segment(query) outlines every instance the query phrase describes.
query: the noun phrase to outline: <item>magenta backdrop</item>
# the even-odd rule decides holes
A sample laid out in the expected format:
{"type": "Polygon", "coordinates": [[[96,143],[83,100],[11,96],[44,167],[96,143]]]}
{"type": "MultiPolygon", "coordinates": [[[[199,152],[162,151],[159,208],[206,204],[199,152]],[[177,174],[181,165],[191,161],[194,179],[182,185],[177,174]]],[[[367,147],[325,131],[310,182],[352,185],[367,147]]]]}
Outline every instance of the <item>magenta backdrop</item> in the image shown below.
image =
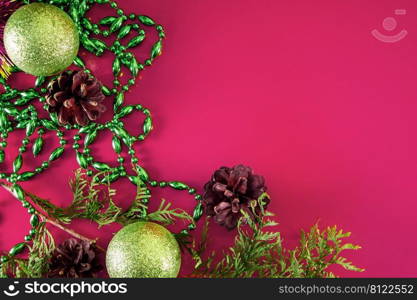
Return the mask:
{"type": "MultiPolygon", "coordinates": [[[[364,273],[352,273],[336,269],[340,276],[417,276],[417,243],[414,239],[417,222],[417,141],[416,136],[417,84],[417,1],[354,0],[350,1],[211,0],[142,0],[138,1],[119,1],[124,11],[150,15],[166,27],[167,37],[163,55],[159,58],[127,96],[127,103],[141,103],[153,111],[155,130],[146,141],[137,148],[142,163],[156,179],[182,180],[201,189],[214,170],[222,165],[247,164],[266,177],[272,199],[270,210],[276,213],[287,247],[295,246],[300,228],[306,229],[320,219],[322,226],[335,224],[353,233],[350,240],[361,245],[363,249],[347,255],[358,265],[367,269],[364,273]],[[381,33],[395,35],[405,28],[409,35],[396,43],[384,43],[371,36],[372,29],[378,29],[381,33]],[[390,15],[398,21],[398,27],[391,32],[384,29],[381,22],[390,15]],[[407,9],[407,15],[394,15],[394,9],[407,9]]],[[[62,160],[34,180],[23,184],[26,189],[63,205],[71,201],[67,183],[76,167],[73,151],[68,150],[62,160]]],[[[0,249],[5,250],[21,240],[29,227],[24,209],[9,195],[1,191],[0,249]]],[[[71,226],[87,236],[100,238],[99,244],[106,246],[117,226],[109,226],[99,229],[88,222],[77,222],[71,226]]],[[[89,64],[94,73],[106,83],[111,79],[110,57],[91,60],[89,64]]],[[[163,197],[190,211],[194,204],[190,197],[179,192],[157,193],[154,202],[163,197]]],[[[101,161],[114,162],[108,135],[104,135],[100,143],[93,145],[93,151],[101,161]]],[[[234,235],[213,225],[212,243],[218,248],[228,246],[234,235]]],[[[119,203],[127,205],[134,193],[133,187],[124,181],[120,183],[119,203]]],[[[11,78],[18,86],[34,80],[11,78]]],[[[190,268],[190,259],[185,258],[183,274],[190,268]]],[[[68,237],[61,232],[57,232],[58,241],[68,237]]],[[[17,146],[20,137],[14,137],[11,144],[17,146]]],[[[34,162],[26,162],[26,166],[35,166],[34,162]]],[[[130,128],[138,126],[131,122],[130,128]]]]}

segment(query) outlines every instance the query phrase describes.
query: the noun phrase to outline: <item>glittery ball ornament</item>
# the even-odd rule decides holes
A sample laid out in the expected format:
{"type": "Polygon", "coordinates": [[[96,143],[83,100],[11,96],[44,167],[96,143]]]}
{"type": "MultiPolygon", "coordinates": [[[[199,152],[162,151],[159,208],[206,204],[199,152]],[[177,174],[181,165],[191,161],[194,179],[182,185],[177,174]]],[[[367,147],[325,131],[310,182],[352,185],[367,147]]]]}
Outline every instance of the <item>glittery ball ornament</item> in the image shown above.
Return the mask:
{"type": "Polygon", "coordinates": [[[4,31],[4,42],[7,54],[15,65],[24,72],[37,76],[47,76],[56,74],[67,68],[73,61],[77,54],[79,47],[79,35],[75,24],[69,16],[61,9],[53,5],[38,3],[33,3],[21,7],[11,15],[6,24],[4,31]]]}
{"type": "Polygon", "coordinates": [[[179,246],[174,236],[164,227],[156,223],[140,221],[126,226],[115,235],[108,246],[106,257],[106,265],[109,276],[113,278],[174,278],[178,275],[181,263],[181,254],[179,246]]]}

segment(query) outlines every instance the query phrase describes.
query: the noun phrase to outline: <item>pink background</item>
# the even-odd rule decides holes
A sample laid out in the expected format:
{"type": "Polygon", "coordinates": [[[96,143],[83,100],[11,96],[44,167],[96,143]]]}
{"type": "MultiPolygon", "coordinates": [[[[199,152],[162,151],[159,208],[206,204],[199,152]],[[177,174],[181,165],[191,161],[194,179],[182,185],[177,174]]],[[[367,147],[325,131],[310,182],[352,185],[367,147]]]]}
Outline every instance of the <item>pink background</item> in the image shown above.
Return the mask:
{"type": "MultiPolygon", "coordinates": [[[[300,228],[307,229],[319,219],[323,226],[335,224],[353,233],[350,241],[362,245],[363,249],[346,254],[355,264],[366,269],[364,273],[351,273],[336,268],[337,275],[346,276],[386,277],[417,276],[417,243],[415,237],[417,222],[417,145],[416,132],[417,90],[416,86],[417,70],[417,5],[416,1],[372,0],[330,1],[218,0],[143,0],[139,1],[119,1],[124,11],[149,15],[165,26],[167,34],[163,55],[143,74],[143,78],[127,97],[127,103],[142,103],[152,111],[156,129],[138,149],[143,164],[156,179],[182,180],[200,189],[214,170],[222,165],[247,164],[266,178],[272,200],[270,210],[276,213],[287,246],[295,246],[300,228]],[[394,45],[378,41],[369,33],[375,28],[386,34],[395,34],[404,28],[410,34],[394,45]],[[391,33],[385,31],[380,24],[385,17],[393,16],[396,8],[407,9],[406,16],[395,16],[399,26],[391,33]]],[[[70,203],[70,193],[66,185],[76,166],[73,151],[67,150],[62,160],[36,179],[23,185],[28,190],[63,205],[70,203]]],[[[21,240],[29,227],[24,209],[5,192],[1,192],[0,249],[5,250],[21,240]]],[[[105,246],[118,226],[110,226],[97,230],[93,224],[78,221],[72,226],[89,237],[99,236],[101,245],[105,246]]],[[[194,203],[192,198],[179,192],[155,193],[154,203],[162,196],[191,212],[194,203]]],[[[101,62],[110,62],[110,57],[91,60],[90,66],[97,76],[105,82],[111,79],[110,66],[101,62]]],[[[100,161],[111,162],[115,159],[110,149],[109,134],[93,147],[100,161]]],[[[230,244],[234,234],[212,225],[212,242],[219,248],[230,244]]],[[[119,203],[128,204],[135,191],[127,182],[120,182],[119,203]]],[[[184,275],[190,265],[189,258],[184,258],[184,275]]],[[[30,81],[11,78],[20,85],[30,81]]],[[[68,236],[57,231],[58,241],[68,236]]],[[[20,137],[14,137],[16,147],[20,137]]],[[[133,129],[137,122],[128,126],[133,129]]]]}

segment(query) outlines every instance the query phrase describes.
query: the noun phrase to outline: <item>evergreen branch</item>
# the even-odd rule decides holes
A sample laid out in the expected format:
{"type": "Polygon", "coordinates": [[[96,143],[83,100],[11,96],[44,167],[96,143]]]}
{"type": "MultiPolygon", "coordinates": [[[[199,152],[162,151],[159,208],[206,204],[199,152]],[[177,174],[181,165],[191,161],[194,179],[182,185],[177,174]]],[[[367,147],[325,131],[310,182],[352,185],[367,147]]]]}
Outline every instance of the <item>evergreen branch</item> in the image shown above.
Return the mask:
{"type": "Polygon", "coordinates": [[[179,208],[171,208],[171,203],[165,201],[165,199],[162,199],[160,204],[157,210],[151,213],[147,214],[144,220],[149,221],[156,222],[160,223],[164,225],[170,225],[174,223],[178,219],[185,221],[188,221],[194,224],[194,220],[188,213],[183,210],[179,208]]]}
{"type": "MultiPolygon", "coordinates": [[[[95,243],[96,245],[96,240],[93,240],[86,237],[78,233],[71,229],[65,227],[61,224],[59,220],[56,220],[39,210],[37,210],[38,215],[44,220],[44,222],[51,224],[60,229],[66,232],[74,237],[78,239],[84,240],[90,243],[95,243]]],[[[32,194],[28,193],[24,191],[25,196],[30,198],[33,202],[39,206],[38,201],[41,201],[41,203],[45,203],[45,206],[48,207],[52,208],[51,211],[55,211],[60,208],[55,206],[47,200],[42,199],[32,194]]],[[[1,184],[1,186],[15,197],[16,197],[10,187],[4,184],[1,184]]],[[[101,251],[105,252],[105,250],[99,246],[97,245],[95,246],[101,251]]]]}
{"type": "Polygon", "coordinates": [[[29,248],[30,252],[27,262],[26,267],[26,273],[29,278],[39,278],[48,271],[49,267],[49,260],[56,246],[55,245],[54,239],[50,232],[46,229],[45,223],[41,223],[38,229],[38,233],[34,238],[32,246],[29,248]]]}
{"type": "Polygon", "coordinates": [[[38,233],[34,239],[32,244],[29,248],[29,256],[25,259],[13,257],[10,260],[3,264],[0,270],[0,278],[14,277],[15,278],[40,278],[49,270],[49,261],[53,251],[55,250],[55,243],[53,237],[46,227],[44,223],[40,223],[37,228],[38,233]]]}
{"type": "Polygon", "coordinates": [[[36,205],[49,216],[53,218],[61,223],[65,224],[69,224],[71,222],[72,218],[66,213],[65,209],[64,209],[53,204],[48,200],[41,198],[38,196],[31,193],[25,191],[26,196],[30,198],[35,205],[36,205]]]}
{"type": "Polygon", "coordinates": [[[101,250],[101,251],[105,252],[105,249],[104,249],[98,245],[97,244],[97,239],[92,239],[88,238],[81,234],[76,232],[73,230],[65,227],[59,223],[49,218],[44,215],[41,216],[45,219],[45,222],[49,223],[60,229],[65,232],[76,238],[80,240],[83,240],[96,245],[97,249],[101,250]]]}
{"type": "MultiPolygon", "coordinates": [[[[285,249],[282,245],[280,233],[267,231],[266,228],[278,225],[267,217],[272,216],[269,212],[261,212],[261,215],[256,215],[254,207],[257,205],[252,205],[252,212],[255,217],[251,218],[247,212],[243,211],[237,227],[238,232],[233,246],[221,254],[222,258],[218,259],[219,253],[213,252],[203,259],[203,253],[206,247],[207,239],[207,231],[203,229],[203,234],[200,244],[193,243],[193,247],[190,251],[195,262],[195,271],[189,276],[194,277],[223,278],[247,278],[251,277],[270,278],[318,278],[335,277],[334,273],[327,271],[331,265],[339,265],[348,270],[361,272],[364,270],[355,266],[340,254],[345,250],[357,250],[361,247],[348,243],[344,243],[343,239],[350,236],[350,233],[339,230],[334,226],[321,231],[317,223],[307,232],[301,232],[299,246],[292,250],[285,249]]],[[[267,196],[263,195],[257,201],[262,201],[267,196]]]]}
{"type": "Polygon", "coordinates": [[[119,216],[116,221],[124,226],[137,221],[142,220],[147,216],[148,212],[148,207],[147,203],[148,203],[151,196],[148,190],[145,185],[140,182],[137,186],[136,195],[134,200],[128,209],[119,216]]]}

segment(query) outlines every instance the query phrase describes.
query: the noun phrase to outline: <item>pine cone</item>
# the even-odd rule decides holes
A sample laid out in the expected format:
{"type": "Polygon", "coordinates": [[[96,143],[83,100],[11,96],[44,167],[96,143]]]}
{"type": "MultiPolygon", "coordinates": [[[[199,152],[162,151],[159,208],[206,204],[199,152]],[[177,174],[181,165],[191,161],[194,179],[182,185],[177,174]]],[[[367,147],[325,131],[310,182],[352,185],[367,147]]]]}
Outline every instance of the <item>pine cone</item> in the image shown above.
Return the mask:
{"type": "MultiPolygon", "coordinates": [[[[259,198],[266,190],[265,181],[263,177],[258,175],[254,175],[251,168],[243,165],[238,165],[231,168],[227,167],[222,167],[214,173],[210,181],[206,183],[204,187],[205,193],[203,199],[205,206],[206,215],[213,216],[216,222],[230,230],[235,228],[241,215],[241,209],[245,210],[249,215],[253,217],[253,213],[249,207],[250,202],[259,198]]],[[[256,206],[255,211],[256,215],[260,213],[260,207],[256,206]]],[[[270,199],[265,199],[264,208],[268,205],[270,199]]]]}
{"type": "Polygon", "coordinates": [[[52,255],[50,263],[50,270],[46,276],[50,278],[88,278],[95,277],[95,273],[99,272],[102,268],[97,257],[97,248],[92,244],[85,241],[80,241],[72,238],[65,241],[56,248],[52,255]]]}
{"type": "Polygon", "coordinates": [[[46,98],[46,102],[49,106],[48,111],[51,113],[57,112],[58,116],[58,120],[61,125],[71,124],[72,125],[77,124],[82,126],[86,125],[89,121],[96,121],[105,110],[105,106],[101,103],[104,101],[105,97],[102,91],[102,84],[95,78],[84,71],[68,71],[63,73],[56,79],[52,81],[48,84],[48,92],[46,98]]]}

